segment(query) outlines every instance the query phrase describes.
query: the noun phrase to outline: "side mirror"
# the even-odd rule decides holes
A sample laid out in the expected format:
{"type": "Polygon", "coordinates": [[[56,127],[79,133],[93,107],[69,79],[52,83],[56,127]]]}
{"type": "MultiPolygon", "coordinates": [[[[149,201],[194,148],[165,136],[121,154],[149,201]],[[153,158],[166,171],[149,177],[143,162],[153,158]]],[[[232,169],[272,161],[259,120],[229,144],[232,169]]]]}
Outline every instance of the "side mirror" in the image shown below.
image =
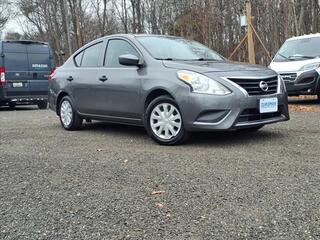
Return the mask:
{"type": "Polygon", "coordinates": [[[142,60],[140,60],[137,56],[130,54],[127,54],[119,56],[119,62],[121,65],[130,66],[136,66],[141,67],[143,64],[142,60]]]}

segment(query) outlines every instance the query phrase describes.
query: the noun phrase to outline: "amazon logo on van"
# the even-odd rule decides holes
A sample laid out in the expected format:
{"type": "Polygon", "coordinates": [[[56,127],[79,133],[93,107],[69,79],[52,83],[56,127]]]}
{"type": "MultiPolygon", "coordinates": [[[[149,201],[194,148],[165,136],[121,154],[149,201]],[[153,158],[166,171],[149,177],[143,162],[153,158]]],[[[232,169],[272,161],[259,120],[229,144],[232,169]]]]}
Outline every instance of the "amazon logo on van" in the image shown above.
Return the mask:
{"type": "Polygon", "coordinates": [[[32,64],[32,67],[35,68],[48,68],[48,64],[32,64]]]}

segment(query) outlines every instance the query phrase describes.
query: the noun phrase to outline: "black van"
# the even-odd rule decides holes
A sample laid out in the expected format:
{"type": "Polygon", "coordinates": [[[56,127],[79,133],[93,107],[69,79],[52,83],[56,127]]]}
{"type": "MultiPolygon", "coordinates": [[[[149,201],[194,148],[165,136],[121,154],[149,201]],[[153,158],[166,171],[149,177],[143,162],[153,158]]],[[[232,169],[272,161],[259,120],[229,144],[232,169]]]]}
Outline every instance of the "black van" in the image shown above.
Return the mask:
{"type": "Polygon", "coordinates": [[[54,69],[54,64],[52,52],[48,44],[49,43],[32,41],[13,41],[11,40],[7,41],[0,41],[0,105],[8,105],[13,108],[17,104],[37,104],[40,109],[43,109],[47,108],[48,91],[48,78],[50,74],[54,69]]]}

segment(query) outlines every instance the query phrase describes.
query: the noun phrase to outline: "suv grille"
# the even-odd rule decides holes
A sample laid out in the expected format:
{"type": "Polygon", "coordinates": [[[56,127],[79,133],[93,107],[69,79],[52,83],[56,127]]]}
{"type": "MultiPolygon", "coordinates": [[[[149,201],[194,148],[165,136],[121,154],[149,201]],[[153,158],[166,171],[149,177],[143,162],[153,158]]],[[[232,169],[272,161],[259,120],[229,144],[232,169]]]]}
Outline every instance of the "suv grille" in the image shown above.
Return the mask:
{"type": "Polygon", "coordinates": [[[283,73],[285,74],[280,74],[283,80],[286,81],[295,81],[297,77],[297,73],[283,73]]]}
{"type": "Polygon", "coordinates": [[[273,94],[277,93],[278,83],[278,76],[274,76],[274,77],[265,78],[261,79],[257,79],[233,78],[227,78],[231,81],[237,84],[247,91],[248,94],[251,95],[266,95],[273,94]],[[260,83],[263,82],[267,84],[268,85],[268,89],[264,91],[260,86],[260,83]]]}

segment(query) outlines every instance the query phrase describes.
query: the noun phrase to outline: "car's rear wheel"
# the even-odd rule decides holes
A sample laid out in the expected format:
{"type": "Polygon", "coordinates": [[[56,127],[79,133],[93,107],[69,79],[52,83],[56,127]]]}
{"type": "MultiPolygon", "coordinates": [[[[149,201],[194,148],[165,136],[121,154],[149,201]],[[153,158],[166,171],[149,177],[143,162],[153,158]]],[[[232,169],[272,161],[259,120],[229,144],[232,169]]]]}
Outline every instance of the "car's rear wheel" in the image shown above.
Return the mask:
{"type": "Polygon", "coordinates": [[[39,103],[37,104],[39,109],[47,109],[48,102],[46,101],[39,101],[41,102],[37,102],[39,103]]]}
{"type": "Polygon", "coordinates": [[[59,109],[59,113],[60,121],[63,127],[67,130],[76,130],[80,129],[83,120],[77,113],[73,106],[71,98],[68,96],[64,96],[60,102],[59,109]]]}
{"type": "Polygon", "coordinates": [[[160,96],[152,101],[147,108],[145,115],[145,126],[149,135],[158,143],[162,145],[174,145],[179,144],[186,140],[188,134],[184,127],[183,121],[181,113],[177,104],[171,97],[167,96],[160,96]]]}

